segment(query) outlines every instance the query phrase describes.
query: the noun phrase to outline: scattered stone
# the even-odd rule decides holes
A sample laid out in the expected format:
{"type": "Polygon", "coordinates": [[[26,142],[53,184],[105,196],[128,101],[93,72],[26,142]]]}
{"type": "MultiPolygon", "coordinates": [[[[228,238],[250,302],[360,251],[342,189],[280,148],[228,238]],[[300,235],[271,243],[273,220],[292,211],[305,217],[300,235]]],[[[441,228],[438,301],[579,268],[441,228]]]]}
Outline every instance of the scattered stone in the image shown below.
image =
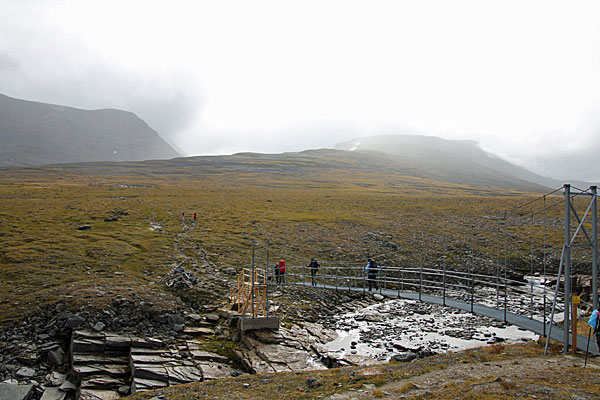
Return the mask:
{"type": "Polygon", "coordinates": [[[373,296],[374,300],[379,301],[380,301],[384,300],[384,296],[378,293],[375,293],[373,296]]]}
{"type": "Polygon", "coordinates": [[[89,225],[85,224],[85,225],[78,226],[77,229],[77,230],[82,231],[91,230],[91,225],[89,225]]]}
{"type": "Polygon", "coordinates": [[[35,377],[35,372],[33,369],[26,367],[22,367],[16,372],[16,376],[22,378],[32,378],[34,375],[35,377]]]}
{"type": "Polygon", "coordinates": [[[77,315],[70,315],[66,321],[64,327],[65,325],[65,328],[73,329],[77,328],[81,326],[85,323],[85,321],[81,316],[77,315]]]}
{"type": "Polygon", "coordinates": [[[102,321],[101,323],[100,321],[95,324],[94,323],[93,330],[94,330],[98,332],[102,332],[105,328],[106,326],[102,321]]]}
{"type": "Polygon", "coordinates": [[[131,387],[125,385],[118,388],[118,393],[123,396],[125,396],[129,394],[131,387]]]}
{"type": "Polygon", "coordinates": [[[60,386],[65,382],[66,378],[66,376],[56,371],[55,371],[46,377],[46,378],[48,382],[49,386],[60,386]]]}
{"type": "Polygon", "coordinates": [[[243,386],[245,389],[249,389],[251,386],[250,384],[246,383],[244,383],[243,386]]]}
{"type": "Polygon", "coordinates": [[[198,322],[202,321],[202,317],[198,314],[194,314],[196,313],[192,314],[189,314],[187,317],[191,320],[198,322]]]}
{"type": "Polygon", "coordinates": [[[313,378],[308,378],[306,382],[307,386],[311,389],[321,386],[321,382],[317,379],[313,378]]]}
{"type": "Polygon", "coordinates": [[[213,323],[217,323],[219,320],[219,316],[215,314],[206,314],[205,316],[206,320],[213,323]]]}
{"type": "Polygon", "coordinates": [[[216,333],[213,329],[201,327],[185,327],[183,331],[183,333],[191,335],[213,335],[216,333]]]}
{"type": "Polygon", "coordinates": [[[159,283],[165,285],[169,287],[181,288],[186,287],[191,287],[195,285],[198,281],[197,276],[191,271],[187,271],[179,264],[173,268],[170,272],[161,279],[159,283]]]}

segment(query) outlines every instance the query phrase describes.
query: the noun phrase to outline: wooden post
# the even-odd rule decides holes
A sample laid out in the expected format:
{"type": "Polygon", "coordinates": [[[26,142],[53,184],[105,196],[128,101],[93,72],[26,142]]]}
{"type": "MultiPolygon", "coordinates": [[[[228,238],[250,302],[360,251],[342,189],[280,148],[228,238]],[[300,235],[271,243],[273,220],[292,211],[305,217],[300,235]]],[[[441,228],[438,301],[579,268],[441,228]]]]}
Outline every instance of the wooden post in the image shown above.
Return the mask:
{"type": "Polygon", "coordinates": [[[573,296],[572,301],[572,353],[575,354],[577,353],[577,313],[578,305],[580,302],[580,296],[573,296]]]}

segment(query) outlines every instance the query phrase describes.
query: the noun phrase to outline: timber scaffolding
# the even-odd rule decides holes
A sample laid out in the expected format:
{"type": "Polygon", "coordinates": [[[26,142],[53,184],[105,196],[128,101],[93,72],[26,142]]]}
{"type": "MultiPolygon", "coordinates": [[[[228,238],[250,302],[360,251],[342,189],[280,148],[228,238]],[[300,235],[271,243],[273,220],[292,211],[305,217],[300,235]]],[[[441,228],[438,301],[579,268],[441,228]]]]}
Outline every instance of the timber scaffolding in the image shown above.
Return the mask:
{"type": "Polygon", "coordinates": [[[276,316],[269,315],[269,294],[268,275],[267,270],[255,266],[254,252],[255,244],[253,240],[252,263],[250,268],[243,268],[236,282],[235,286],[231,289],[230,300],[230,309],[239,312],[242,316],[238,321],[238,328],[242,332],[255,329],[279,329],[279,318],[276,316]]]}
{"type": "MultiPolygon", "coordinates": [[[[394,266],[382,266],[377,276],[377,291],[384,295],[421,301],[448,306],[486,316],[527,329],[546,337],[562,342],[565,354],[571,346],[584,350],[587,337],[571,335],[571,327],[576,324],[577,314],[571,310],[573,302],[571,259],[573,251],[591,249],[591,271],[592,280],[590,298],[594,308],[598,308],[598,274],[597,189],[594,185],[585,191],[565,184],[560,188],[506,211],[498,217],[485,217],[478,223],[469,224],[471,243],[465,246],[470,261],[457,266],[449,257],[446,237],[440,237],[443,249],[431,257],[425,256],[423,243],[432,242],[432,235],[424,236],[414,249],[415,261],[411,263],[401,262],[394,266]],[[527,250],[530,261],[529,282],[516,278],[508,262],[518,247],[517,243],[527,250]],[[562,245],[554,244],[557,249],[562,248],[560,257],[551,258],[547,253],[551,246],[547,240],[547,230],[565,236],[562,245]],[[509,221],[521,222],[520,228],[525,230],[530,223],[530,244],[518,242],[509,221]],[[497,260],[487,267],[488,273],[475,273],[484,263],[481,254],[497,260]],[[549,269],[557,272],[554,290],[548,288],[549,269]],[[555,313],[563,312],[563,329],[555,325],[555,313]],[[590,199],[589,205],[578,213],[577,208],[582,206],[582,199],[590,199]],[[564,219],[563,230],[558,227],[562,213],[564,219]],[[564,214],[556,207],[564,204],[564,214]],[[533,242],[543,237],[543,244],[533,242]],[[540,285],[534,285],[534,280],[539,281],[540,285]]],[[[344,265],[332,266],[322,261],[313,285],[310,267],[287,265],[287,285],[314,286],[329,289],[367,292],[369,280],[363,266],[344,265]]],[[[273,279],[269,279],[270,267],[265,278],[268,305],[268,287],[275,284],[273,279]]],[[[267,266],[269,266],[267,241],[267,266]]],[[[600,349],[591,351],[598,355],[600,349]]],[[[253,241],[253,262],[254,266],[254,245],[253,241]]]]}

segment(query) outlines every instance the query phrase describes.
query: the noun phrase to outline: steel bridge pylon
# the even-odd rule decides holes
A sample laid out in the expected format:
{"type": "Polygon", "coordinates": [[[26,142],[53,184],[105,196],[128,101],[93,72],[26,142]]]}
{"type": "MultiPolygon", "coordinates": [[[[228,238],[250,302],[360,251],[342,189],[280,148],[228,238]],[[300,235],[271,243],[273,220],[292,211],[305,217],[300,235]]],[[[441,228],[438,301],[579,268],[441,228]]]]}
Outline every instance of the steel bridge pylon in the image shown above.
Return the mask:
{"type": "MultiPolygon", "coordinates": [[[[592,186],[586,191],[574,188],[569,183],[563,186],[564,194],[564,242],[557,280],[556,290],[552,310],[550,325],[550,330],[552,327],[556,300],[563,269],[564,269],[564,289],[563,352],[568,354],[569,346],[569,331],[571,323],[577,324],[577,317],[572,310],[573,300],[571,260],[571,250],[575,247],[587,247],[591,248],[592,254],[592,292],[593,308],[598,310],[598,246],[597,223],[597,186],[592,186]],[[590,197],[590,201],[584,216],[580,217],[573,204],[573,198],[577,196],[585,196],[590,197]],[[583,232],[586,240],[586,244],[575,244],[575,241],[580,232],[583,232]],[[588,216],[591,220],[591,237],[584,225],[588,216]],[[572,215],[579,224],[572,235],[572,215]]],[[[548,348],[548,340],[546,343],[546,353],[548,348]]]]}

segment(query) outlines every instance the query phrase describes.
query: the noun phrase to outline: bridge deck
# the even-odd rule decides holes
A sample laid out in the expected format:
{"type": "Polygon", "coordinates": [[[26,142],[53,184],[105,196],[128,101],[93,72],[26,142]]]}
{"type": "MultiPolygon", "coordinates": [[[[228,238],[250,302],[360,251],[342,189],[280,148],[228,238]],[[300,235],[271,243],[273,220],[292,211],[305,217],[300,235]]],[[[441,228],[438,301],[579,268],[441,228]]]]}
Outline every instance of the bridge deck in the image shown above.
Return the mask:
{"type": "MultiPolygon", "coordinates": [[[[539,335],[544,335],[543,322],[506,311],[506,322],[519,327],[533,332],[539,335]]],[[[475,303],[472,310],[475,314],[492,318],[501,321],[505,321],[505,312],[495,308],[475,303]]],[[[419,293],[411,292],[400,292],[398,296],[398,290],[381,289],[374,292],[389,297],[415,300],[419,301],[419,293]]],[[[446,297],[445,302],[446,306],[466,311],[471,313],[471,304],[466,302],[446,297]]],[[[443,306],[443,297],[425,294],[422,294],[420,300],[424,302],[443,306]]],[[[318,284],[317,288],[322,288],[338,290],[347,290],[363,292],[364,288],[351,288],[339,286],[337,287],[325,284],[318,284]]],[[[553,325],[551,333],[551,338],[561,343],[563,340],[563,330],[553,325]]],[[[588,344],[588,338],[578,334],[577,345],[578,350],[585,352],[588,344]]],[[[589,354],[596,356],[600,354],[594,340],[592,338],[589,348],[589,354]]],[[[311,282],[296,282],[291,285],[311,286],[311,282]]],[[[546,324],[546,333],[549,332],[550,324],[546,324]]],[[[569,345],[572,346],[572,340],[569,335],[569,345]]]]}

